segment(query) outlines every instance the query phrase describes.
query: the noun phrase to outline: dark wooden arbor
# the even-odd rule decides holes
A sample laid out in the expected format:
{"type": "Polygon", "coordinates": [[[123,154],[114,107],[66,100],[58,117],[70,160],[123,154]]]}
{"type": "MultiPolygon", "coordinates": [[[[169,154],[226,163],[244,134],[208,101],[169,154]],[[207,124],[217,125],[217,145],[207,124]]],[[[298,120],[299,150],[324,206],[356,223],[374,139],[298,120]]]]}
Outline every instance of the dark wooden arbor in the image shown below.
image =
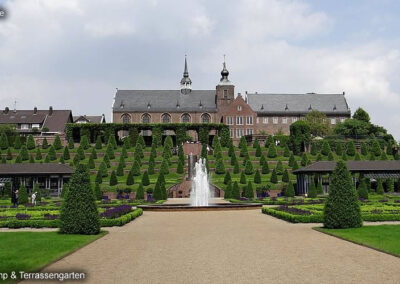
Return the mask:
{"type": "MultiPolygon", "coordinates": [[[[396,178],[400,178],[400,161],[348,161],[347,165],[352,176],[355,185],[358,181],[356,174],[359,174],[360,178],[380,179],[396,178]]],[[[320,161],[294,171],[292,172],[297,176],[296,195],[304,195],[308,193],[308,189],[314,176],[316,177],[323,186],[324,194],[329,192],[330,177],[336,165],[336,161],[320,161]]]]}
{"type": "Polygon", "coordinates": [[[69,166],[64,164],[50,163],[17,163],[15,164],[0,164],[0,183],[6,184],[4,183],[10,182],[13,190],[18,189],[22,184],[26,187],[28,192],[31,192],[35,185],[38,184],[40,189],[48,189],[51,196],[60,196],[62,188],[64,183],[68,182],[74,170],[69,166]]]}

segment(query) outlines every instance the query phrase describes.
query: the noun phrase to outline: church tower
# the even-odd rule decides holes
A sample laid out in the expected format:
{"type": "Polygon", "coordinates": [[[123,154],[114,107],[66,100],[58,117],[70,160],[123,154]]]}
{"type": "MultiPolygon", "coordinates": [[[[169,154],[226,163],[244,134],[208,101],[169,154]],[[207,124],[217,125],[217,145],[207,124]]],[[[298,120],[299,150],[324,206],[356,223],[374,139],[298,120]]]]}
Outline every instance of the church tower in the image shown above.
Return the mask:
{"type": "Polygon", "coordinates": [[[183,78],[182,78],[180,83],[181,91],[182,94],[189,94],[191,91],[191,84],[192,82],[189,76],[187,64],[186,54],[185,56],[185,60],[184,69],[183,78]]]}
{"type": "Polygon", "coordinates": [[[225,55],[224,57],[223,68],[221,72],[221,78],[219,83],[216,87],[216,102],[218,110],[222,110],[233,102],[234,98],[234,85],[228,80],[229,72],[226,67],[225,59],[225,55]]]}

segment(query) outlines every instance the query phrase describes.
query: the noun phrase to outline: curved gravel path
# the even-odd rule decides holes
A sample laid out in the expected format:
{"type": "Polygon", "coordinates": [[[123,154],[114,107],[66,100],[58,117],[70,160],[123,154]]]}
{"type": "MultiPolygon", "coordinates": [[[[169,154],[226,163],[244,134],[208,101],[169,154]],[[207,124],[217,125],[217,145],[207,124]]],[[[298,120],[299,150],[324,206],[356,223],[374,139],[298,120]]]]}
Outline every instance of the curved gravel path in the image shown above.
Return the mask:
{"type": "Polygon", "coordinates": [[[187,212],[145,212],[140,218],[121,228],[110,228],[108,235],[55,263],[46,268],[45,271],[76,271],[84,269],[88,274],[87,282],[94,283],[278,283],[400,283],[400,259],[317,232],[311,229],[312,225],[290,224],[263,214],[258,210],[241,211],[187,212]]]}

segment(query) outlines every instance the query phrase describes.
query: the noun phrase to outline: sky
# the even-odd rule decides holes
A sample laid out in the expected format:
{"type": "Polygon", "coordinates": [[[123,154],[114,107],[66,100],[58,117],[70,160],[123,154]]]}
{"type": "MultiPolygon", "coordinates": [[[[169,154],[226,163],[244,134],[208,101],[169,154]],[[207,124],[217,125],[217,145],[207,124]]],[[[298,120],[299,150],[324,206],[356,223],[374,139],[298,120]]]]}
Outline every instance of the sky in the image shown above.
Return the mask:
{"type": "Polygon", "coordinates": [[[252,92],[279,93],[344,93],[353,113],[360,106],[369,113],[373,123],[384,126],[396,139],[400,140],[400,16],[400,1],[392,0],[337,0],[333,1],[303,0],[238,0],[234,1],[210,0],[112,0],[0,0],[0,6],[6,10],[7,16],[0,19],[0,108],[13,107],[16,100],[18,109],[48,108],[51,104],[54,108],[71,109],[74,114],[100,115],[104,113],[109,122],[113,97],[116,89],[178,89],[183,70],[184,58],[186,53],[193,89],[214,89],[219,80],[224,55],[236,93],[252,92]]]}

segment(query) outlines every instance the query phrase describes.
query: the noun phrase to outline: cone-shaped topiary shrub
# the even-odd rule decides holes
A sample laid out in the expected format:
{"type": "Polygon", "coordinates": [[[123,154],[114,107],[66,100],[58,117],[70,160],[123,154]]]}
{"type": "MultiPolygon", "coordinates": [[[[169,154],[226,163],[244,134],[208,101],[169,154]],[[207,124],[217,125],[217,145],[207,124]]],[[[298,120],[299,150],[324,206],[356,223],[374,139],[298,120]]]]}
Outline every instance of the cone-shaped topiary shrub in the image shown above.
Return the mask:
{"type": "Polygon", "coordinates": [[[236,180],[233,185],[232,191],[231,198],[236,199],[240,199],[240,191],[239,186],[236,180]]]}
{"type": "Polygon", "coordinates": [[[17,135],[14,140],[13,148],[18,150],[21,149],[22,144],[21,139],[19,135],[17,135]]]}
{"type": "Polygon", "coordinates": [[[61,140],[59,135],[57,134],[55,137],[53,144],[54,149],[57,150],[61,149],[62,147],[62,145],[61,140]]]}
{"type": "Polygon", "coordinates": [[[63,155],[62,155],[64,159],[64,160],[68,160],[70,159],[70,155],[69,150],[67,146],[65,146],[64,149],[63,155]]]}
{"type": "Polygon", "coordinates": [[[262,170],[262,174],[268,174],[269,172],[269,166],[267,161],[265,161],[265,162],[262,166],[261,172],[262,170]]]}
{"type": "Polygon", "coordinates": [[[238,174],[240,171],[240,169],[238,161],[236,161],[234,166],[233,171],[234,174],[238,174]]]}
{"type": "Polygon", "coordinates": [[[283,165],[281,160],[278,160],[278,161],[276,165],[276,169],[275,167],[277,175],[282,175],[284,170],[283,165]]]}
{"type": "Polygon", "coordinates": [[[341,156],[343,153],[343,146],[342,142],[337,142],[335,147],[335,151],[338,156],[341,156]]]}
{"type": "Polygon", "coordinates": [[[269,146],[268,150],[267,155],[269,158],[273,158],[277,157],[277,151],[274,143],[273,143],[269,146]]]}
{"type": "Polygon", "coordinates": [[[282,176],[282,182],[289,182],[289,174],[287,170],[288,169],[285,169],[282,176]]]}
{"type": "Polygon", "coordinates": [[[295,158],[293,154],[294,153],[292,153],[289,158],[288,165],[288,166],[292,168],[294,164],[295,160],[295,158]]]}
{"type": "Polygon", "coordinates": [[[343,152],[342,157],[341,155],[341,159],[344,161],[347,161],[348,160],[348,156],[347,156],[346,152],[343,152]]]}
{"type": "Polygon", "coordinates": [[[323,158],[321,154],[322,153],[318,153],[317,158],[316,156],[316,161],[321,161],[323,158]]]}
{"type": "Polygon", "coordinates": [[[316,143],[312,143],[311,146],[310,154],[314,156],[317,155],[317,148],[316,143]]]}
{"type": "Polygon", "coordinates": [[[142,183],[140,183],[144,186],[146,186],[150,185],[150,183],[149,176],[147,171],[145,171],[142,177],[142,183]]]}
{"type": "Polygon", "coordinates": [[[23,185],[19,187],[18,194],[18,203],[21,204],[27,204],[29,201],[27,190],[25,186],[23,185]]]}
{"type": "Polygon", "coordinates": [[[315,184],[313,180],[312,180],[310,184],[309,185],[308,193],[307,197],[311,198],[315,198],[317,197],[317,193],[315,184]]]}
{"type": "Polygon", "coordinates": [[[101,188],[99,183],[95,183],[94,192],[93,191],[95,199],[97,200],[101,200],[102,198],[102,193],[101,188]]]}
{"type": "Polygon", "coordinates": [[[113,147],[111,143],[108,143],[106,150],[106,153],[111,161],[113,158],[114,160],[115,156],[113,147]]]}
{"type": "Polygon", "coordinates": [[[37,148],[36,150],[35,159],[37,160],[41,160],[42,159],[42,155],[40,149],[41,148],[37,148]]]}
{"type": "Polygon", "coordinates": [[[7,136],[5,132],[2,132],[0,138],[0,148],[3,150],[8,149],[9,145],[8,137],[7,136]]]}
{"type": "Polygon", "coordinates": [[[351,141],[347,143],[347,148],[346,153],[347,155],[352,157],[356,154],[356,150],[355,145],[353,141],[351,141]]]}
{"type": "Polygon", "coordinates": [[[261,184],[261,175],[259,170],[257,170],[254,177],[254,183],[257,184],[261,184]]]}
{"type": "Polygon", "coordinates": [[[235,153],[235,151],[232,141],[231,141],[228,146],[228,155],[231,156],[235,153]]]}
{"type": "Polygon", "coordinates": [[[133,185],[134,183],[134,178],[132,170],[130,170],[127,177],[126,181],[126,185],[133,185]]]}
{"type": "Polygon", "coordinates": [[[100,135],[98,135],[96,139],[96,141],[95,148],[99,150],[102,149],[102,141],[100,135]]]}
{"type": "Polygon", "coordinates": [[[47,156],[48,156],[50,161],[52,161],[56,160],[56,152],[54,147],[52,146],[50,146],[49,151],[47,156]]]}
{"type": "Polygon", "coordinates": [[[363,156],[367,156],[368,154],[368,147],[366,143],[364,141],[361,145],[361,153],[363,156]]]}
{"type": "Polygon", "coordinates": [[[74,149],[74,142],[72,137],[71,136],[68,140],[68,148],[70,149],[74,149]]]}
{"type": "Polygon", "coordinates": [[[107,177],[108,175],[107,166],[105,162],[106,161],[102,161],[99,167],[99,172],[100,172],[102,177],[107,177]]]}
{"type": "Polygon", "coordinates": [[[218,174],[224,174],[225,172],[225,168],[222,157],[220,157],[216,159],[216,164],[215,173],[218,174]]]}
{"type": "Polygon", "coordinates": [[[253,186],[251,181],[248,181],[248,182],[245,192],[245,197],[249,199],[253,199],[254,197],[254,191],[253,186]]]}
{"type": "Polygon", "coordinates": [[[334,159],[333,153],[331,152],[329,152],[328,156],[328,160],[331,161],[335,160],[334,159]]]}
{"type": "Polygon", "coordinates": [[[29,153],[25,145],[22,145],[21,150],[20,148],[19,156],[21,156],[22,161],[25,161],[29,160],[29,153]]]}
{"type": "Polygon", "coordinates": [[[140,183],[138,188],[136,192],[136,196],[135,199],[138,200],[144,200],[144,190],[143,185],[144,184],[140,183]]]}
{"type": "Polygon", "coordinates": [[[224,177],[224,179],[223,183],[226,185],[230,183],[231,181],[231,176],[229,171],[227,171],[224,177]]]}
{"type": "Polygon", "coordinates": [[[90,144],[89,145],[89,140],[87,136],[88,135],[83,135],[80,140],[80,146],[85,150],[89,148],[90,144]]]}
{"type": "Polygon", "coordinates": [[[327,156],[328,156],[331,151],[331,149],[329,143],[326,141],[324,141],[322,145],[322,147],[321,151],[322,155],[327,156]]]}
{"type": "Polygon", "coordinates": [[[391,178],[390,178],[386,180],[387,191],[390,192],[394,192],[394,180],[391,178]]]}
{"type": "Polygon", "coordinates": [[[253,166],[251,161],[249,160],[247,160],[245,167],[245,174],[248,175],[252,175],[254,172],[253,166]]]}
{"type": "Polygon", "coordinates": [[[384,191],[382,179],[379,178],[378,180],[376,192],[377,194],[382,195],[384,194],[384,191]]]}
{"type": "Polygon", "coordinates": [[[84,160],[85,158],[85,154],[84,150],[82,146],[79,146],[77,150],[76,155],[77,155],[79,160],[84,160]]]}
{"type": "Polygon", "coordinates": [[[307,154],[304,152],[302,155],[301,160],[301,164],[303,167],[308,165],[309,161],[307,154]]]}
{"type": "Polygon", "coordinates": [[[26,145],[28,150],[33,150],[35,147],[35,142],[33,137],[30,133],[27,138],[27,140],[26,145]]]}
{"type": "Polygon", "coordinates": [[[232,182],[229,182],[226,187],[225,191],[224,192],[224,199],[228,199],[232,198],[232,182]]]}
{"type": "Polygon", "coordinates": [[[133,162],[132,168],[131,170],[133,175],[136,176],[140,176],[140,167],[139,163],[135,158],[134,164],[133,162]]]}
{"type": "Polygon", "coordinates": [[[221,140],[220,142],[222,147],[228,147],[231,142],[231,140],[229,130],[228,128],[223,128],[221,131],[221,140]]]}
{"type": "Polygon", "coordinates": [[[331,183],[328,197],[324,207],[324,227],[329,228],[346,228],[361,227],[362,223],[360,207],[357,194],[354,188],[351,176],[345,162],[339,160],[331,176],[331,183]]]}
{"type": "Polygon", "coordinates": [[[165,174],[169,174],[169,164],[168,159],[164,158],[161,164],[160,171],[160,173],[165,174]]]}
{"type": "Polygon", "coordinates": [[[316,191],[317,189],[317,195],[322,195],[323,194],[323,190],[322,185],[320,182],[318,182],[317,187],[316,191]]]}
{"type": "Polygon", "coordinates": [[[112,170],[109,183],[110,186],[113,186],[118,184],[117,176],[115,171],[113,170],[112,170]]]}
{"type": "Polygon", "coordinates": [[[241,172],[240,181],[241,184],[246,184],[247,183],[246,178],[246,177],[243,171],[241,172]]]}
{"type": "Polygon", "coordinates": [[[100,230],[99,216],[92,189],[90,183],[89,173],[86,167],[80,164],[76,168],[69,182],[69,188],[68,193],[62,205],[60,212],[60,233],[71,234],[84,234],[89,235],[94,234],[98,234],[100,230]]]}
{"type": "Polygon", "coordinates": [[[289,182],[285,192],[285,196],[290,197],[294,197],[295,195],[294,187],[292,182],[290,180],[289,182]]]}
{"type": "Polygon", "coordinates": [[[121,163],[120,161],[117,167],[116,174],[118,176],[124,176],[124,169],[122,161],[121,163]]]}
{"type": "Polygon", "coordinates": [[[270,182],[275,184],[278,183],[278,179],[277,174],[275,169],[273,169],[270,179],[270,182]]]}
{"type": "Polygon", "coordinates": [[[154,167],[155,169],[155,156],[151,155],[150,154],[148,169],[148,173],[150,174],[154,174],[155,172],[154,167]]]}
{"type": "Polygon", "coordinates": [[[44,138],[42,144],[42,149],[47,149],[49,146],[48,142],[46,138],[44,138]]]}
{"type": "Polygon", "coordinates": [[[88,168],[90,169],[94,169],[95,167],[95,163],[92,157],[90,157],[88,161],[88,168]]]}
{"type": "MultiPolygon", "coordinates": [[[[130,141],[130,145],[133,147],[137,146],[136,145],[137,140],[139,135],[138,130],[136,127],[129,129],[129,133],[128,137],[130,141]]],[[[156,138],[160,138],[161,140],[161,132],[159,137],[153,133],[153,141],[157,141],[158,139],[156,138]]],[[[158,145],[160,145],[159,143],[158,145]]]]}
{"type": "Polygon", "coordinates": [[[97,159],[98,158],[97,153],[95,148],[92,148],[92,150],[90,156],[91,157],[94,159],[97,159]]]}
{"type": "Polygon", "coordinates": [[[368,197],[368,191],[366,183],[366,180],[364,179],[362,179],[361,183],[360,183],[357,191],[358,195],[359,198],[368,199],[369,195],[368,197]]]}

